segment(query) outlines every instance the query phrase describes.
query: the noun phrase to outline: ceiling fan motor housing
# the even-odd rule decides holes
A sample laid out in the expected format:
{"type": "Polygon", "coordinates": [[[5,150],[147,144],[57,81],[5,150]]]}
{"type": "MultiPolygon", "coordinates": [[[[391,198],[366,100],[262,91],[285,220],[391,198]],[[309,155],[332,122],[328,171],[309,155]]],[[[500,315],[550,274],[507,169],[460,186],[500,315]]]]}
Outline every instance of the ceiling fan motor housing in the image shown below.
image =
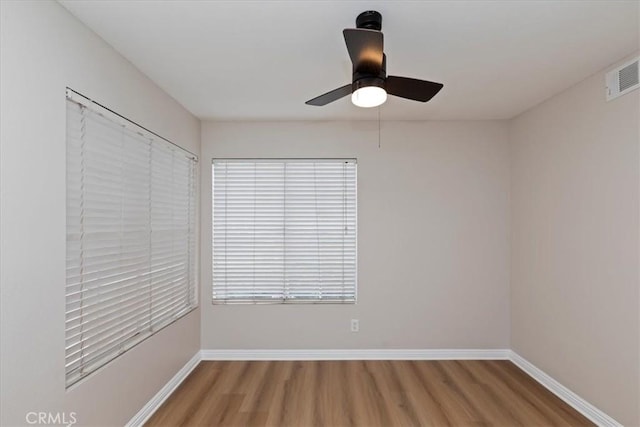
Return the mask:
{"type": "Polygon", "coordinates": [[[382,17],[380,13],[376,11],[365,11],[358,15],[356,19],[356,28],[359,28],[381,31],[382,17]]]}
{"type": "Polygon", "coordinates": [[[376,86],[385,89],[385,79],[378,77],[364,77],[357,80],[354,80],[352,84],[352,92],[356,92],[359,89],[365,87],[376,86]]]}
{"type": "Polygon", "coordinates": [[[375,70],[370,68],[365,65],[358,68],[354,63],[354,67],[352,77],[352,82],[355,84],[357,81],[370,79],[372,78],[376,78],[384,81],[386,78],[386,54],[383,54],[383,60],[381,65],[379,69],[375,70]]]}

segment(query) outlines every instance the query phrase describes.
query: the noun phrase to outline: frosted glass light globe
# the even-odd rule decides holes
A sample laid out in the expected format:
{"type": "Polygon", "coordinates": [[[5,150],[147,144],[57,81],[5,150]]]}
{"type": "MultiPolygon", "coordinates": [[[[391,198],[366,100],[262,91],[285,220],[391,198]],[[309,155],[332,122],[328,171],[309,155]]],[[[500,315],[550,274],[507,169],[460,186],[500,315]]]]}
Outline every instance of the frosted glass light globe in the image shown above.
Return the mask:
{"type": "Polygon", "coordinates": [[[386,101],[387,97],[387,93],[383,88],[376,86],[366,86],[358,89],[353,93],[351,98],[353,104],[359,107],[369,108],[378,106],[382,104],[386,101]]]}

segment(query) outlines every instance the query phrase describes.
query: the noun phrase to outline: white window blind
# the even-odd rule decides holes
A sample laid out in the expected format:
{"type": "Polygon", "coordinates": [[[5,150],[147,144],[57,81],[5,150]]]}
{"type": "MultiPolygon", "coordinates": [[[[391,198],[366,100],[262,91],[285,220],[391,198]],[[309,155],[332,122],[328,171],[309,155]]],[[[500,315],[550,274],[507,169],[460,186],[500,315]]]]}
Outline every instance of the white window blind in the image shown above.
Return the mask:
{"type": "Polygon", "coordinates": [[[331,303],[356,302],[356,237],[357,233],[356,192],[357,166],[355,160],[295,160],[291,159],[237,160],[213,160],[213,303],[289,303],[306,302],[331,303]]]}
{"type": "Polygon", "coordinates": [[[67,101],[67,188],[66,375],[67,386],[76,382],[197,306],[196,281],[196,160],[194,156],[73,93],[69,91],[67,101]]]}

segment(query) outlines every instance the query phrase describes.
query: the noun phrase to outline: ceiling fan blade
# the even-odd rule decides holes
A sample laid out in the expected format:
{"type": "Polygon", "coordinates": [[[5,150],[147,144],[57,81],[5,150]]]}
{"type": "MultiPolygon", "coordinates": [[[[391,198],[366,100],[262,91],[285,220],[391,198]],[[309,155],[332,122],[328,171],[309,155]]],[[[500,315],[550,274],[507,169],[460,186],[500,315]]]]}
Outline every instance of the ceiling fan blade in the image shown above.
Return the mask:
{"type": "Polygon", "coordinates": [[[338,88],[305,102],[305,104],[309,105],[318,106],[323,106],[327,104],[337,100],[352,93],[352,84],[348,84],[339,88],[338,88]]]}
{"type": "Polygon", "coordinates": [[[365,29],[344,29],[343,33],[345,41],[353,66],[354,71],[365,73],[379,74],[381,70],[383,59],[383,35],[380,31],[365,29]]]}
{"type": "Polygon", "coordinates": [[[422,102],[427,102],[432,98],[443,88],[443,84],[439,83],[403,77],[393,76],[387,77],[385,86],[387,93],[400,97],[422,102]]]}

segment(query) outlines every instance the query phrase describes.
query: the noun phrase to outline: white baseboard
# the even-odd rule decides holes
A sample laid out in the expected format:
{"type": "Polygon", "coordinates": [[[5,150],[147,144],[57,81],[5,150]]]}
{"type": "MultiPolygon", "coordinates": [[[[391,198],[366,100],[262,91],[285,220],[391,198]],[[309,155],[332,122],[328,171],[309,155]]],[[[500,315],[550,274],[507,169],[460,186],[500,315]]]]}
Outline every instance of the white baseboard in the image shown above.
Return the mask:
{"type": "Polygon", "coordinates": [[[561,384],[553,378],[514,351],[510,351],[510,355],[509,359],[517,366],[530,376],[568,404],[598,426],[605,427],[624,427],[611,417],[594,406],[561,384]]]}
{"type": "Polygon", "coordinates": [[[217,350],[212,349],[201,351],[202,360],[450,360],[455,359],[459,360],[482,359],[509,359],[510,350],[506,349],[327,349],[305,350],[300,349],[280,350],[217,350]]]}
{"type": "Polygon", "coordinates": [[[124,427],[135,427],[142,426],[174,391],[198,364],[201,360],[201,353],[197,352],[167,383],[124,427]]]}

